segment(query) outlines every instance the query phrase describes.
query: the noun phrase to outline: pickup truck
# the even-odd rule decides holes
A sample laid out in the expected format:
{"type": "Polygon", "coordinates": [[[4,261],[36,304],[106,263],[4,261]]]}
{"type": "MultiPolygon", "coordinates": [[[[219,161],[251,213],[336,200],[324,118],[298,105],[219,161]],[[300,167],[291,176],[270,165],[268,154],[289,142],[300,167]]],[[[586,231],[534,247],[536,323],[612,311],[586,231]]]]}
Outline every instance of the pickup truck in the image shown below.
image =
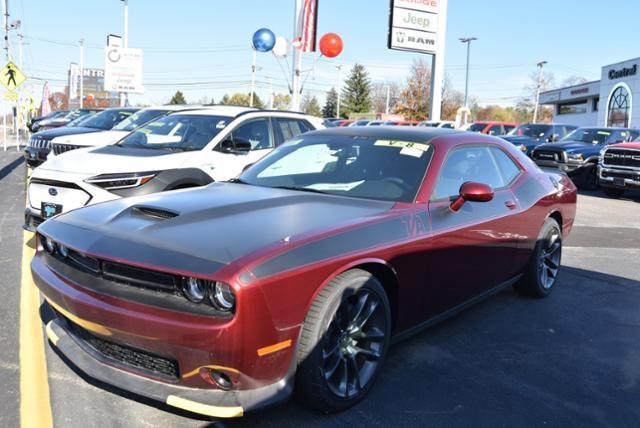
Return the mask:
{"type": "Polygon", "coordinates": [[[542,144],[536,147],[532,152],[531,157],[535,163],[542,167],[554,167],[564,172],[580,187],[587,190],[596,190],[599,186],[598,172],[597,168],[601,151],[612,144],[627,142],[635,139],[640,135],[640,131],[634,129],[614,128],[605,128],[583,127],[575,130],[559,142],[542,144]]]}
{"type": "Polygon", "coordinates": [[[625,143],[612,145],[603,150],[598,169],[600,184],[607,195],[614,197],[620,197],[627,189],[640,189],[640,141],[625,143]]]}

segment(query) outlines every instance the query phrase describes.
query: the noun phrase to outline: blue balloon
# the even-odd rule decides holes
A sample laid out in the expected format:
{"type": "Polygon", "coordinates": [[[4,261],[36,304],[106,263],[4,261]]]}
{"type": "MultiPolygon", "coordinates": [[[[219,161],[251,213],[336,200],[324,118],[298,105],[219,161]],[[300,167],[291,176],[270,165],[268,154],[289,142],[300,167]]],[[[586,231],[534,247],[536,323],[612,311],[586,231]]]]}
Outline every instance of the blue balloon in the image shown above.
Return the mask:
{"type": "Polygon", "coordinates": [[[274,33],[270,30],[266,28],[261,28],[254,33],[252,41],[254,49],[260,52],[268,52],[272,50],[275,45],[276,37],[274,33]]]}

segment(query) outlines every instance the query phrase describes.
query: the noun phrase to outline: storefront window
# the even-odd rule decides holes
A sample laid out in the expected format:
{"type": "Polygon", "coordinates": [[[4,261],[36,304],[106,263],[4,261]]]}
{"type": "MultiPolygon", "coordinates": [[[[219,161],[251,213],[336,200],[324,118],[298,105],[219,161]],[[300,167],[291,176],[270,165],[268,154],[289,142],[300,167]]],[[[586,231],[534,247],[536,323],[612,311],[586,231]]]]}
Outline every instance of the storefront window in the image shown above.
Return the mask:
{"type": "Polygon", "coordinates": [[[610,99],[608,109],[608,115],[607,126],[612,127],[629,127],[630,119],[631,99],[631,95],[626,85],[620,85],[613,89],[610,99]]]}
{"type": "Polygon", "coordinates": [[[582,114],[587,112],[587,101],[582,101],[578,102],[574,102],[561,104],[559,105],[558,114],[562,115],[569,114],[582,114]]]}

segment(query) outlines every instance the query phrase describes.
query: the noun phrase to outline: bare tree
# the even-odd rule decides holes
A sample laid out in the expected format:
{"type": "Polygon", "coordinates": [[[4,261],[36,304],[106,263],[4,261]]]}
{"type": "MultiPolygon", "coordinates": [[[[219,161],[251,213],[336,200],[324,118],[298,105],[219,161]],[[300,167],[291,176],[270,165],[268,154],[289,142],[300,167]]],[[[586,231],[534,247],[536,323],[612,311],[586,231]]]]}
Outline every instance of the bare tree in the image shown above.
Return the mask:
{"type": "Polygon", "coordinates": [[[430,95],[431,71],[425,60],[421,59],[413,62],[410,73],[404,89],[401,93],[398,104],[396,108],[396,113],[401,114],[408,120],[425,120],[428,116],[430,95]]]}
{"type": "Polygon", "coordinates": [[[387,101],[387,97],[389,94],[389,100],[390,112],[393,112],[400,96],[401,92],[401,85],[397,82],[391,82],[377,81],[372,84],[372,89],[371,94],[373,109],[376,113],[386,113],[387,101]]]}

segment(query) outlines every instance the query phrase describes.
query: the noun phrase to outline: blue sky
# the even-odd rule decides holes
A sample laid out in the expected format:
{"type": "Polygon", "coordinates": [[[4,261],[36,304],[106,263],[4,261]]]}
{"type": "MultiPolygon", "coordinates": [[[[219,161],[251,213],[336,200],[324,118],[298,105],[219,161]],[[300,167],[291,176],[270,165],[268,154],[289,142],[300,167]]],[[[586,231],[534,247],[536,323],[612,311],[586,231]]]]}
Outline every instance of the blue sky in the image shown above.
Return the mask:
{"type": "MultiPolygon", "coordinates": [[[[540,0],[536,1],[494,0],[450,0],[446,52],[446,69],[455,89],[464,90],[465,47],[458,41],[458,37],[473,36],[480,38],[473,46],[470,94],[484,104],[510,104],[521,92],[537,62],[544,59],[549,62],[547,69],[560,81],[574,75],[597,81],[602,65],[640,56],[639,35],[633,17],[640,15],[640,2],[636,0],[620,0],[609,2],[590,0],[540,0]]],[[[252,33],[261,26],[271,28],[276,34],[291,37],[294,0],[180,0],[129,0],[129,46],[144,48],[144,77],[147,93],[131,97],[133,102],[166,103],[176,89],[182,90],[189,101],[196,101],[203,96],[219,100],[225,92],[248,91],[251,58],[250,41],[252,33]]],[[[79,60],[78,39],[86,39],[85,67],[103,68],[103,47],[108,33],[122,33],[122,1],[115,0],[10,0],[11,19],[22,19],[24,39],[24,69],[29,76],[50,79],[53,89],[63,89],[69,63],[79,60]]],[[[411,62],[420,57],[430,60],[429,56],[388,50],[386,46],[389,0],[320,0],[319,33],[336,32],[344,38],[345,50],[336,61],[350,67],[355,61],[365,64],[374,80],[400,81],[406,78],[411,62]]],[[[267,53],[259,56],[258,93],[263,99],[268,97],[267,77],[273,77],[278,92],[285,92],[287,85],[277,60],[267,53]]],[[[331,63],[322,61],[309,77],[305,88],[322,100],[326,91],[336,83],[336,69],[331,63]]],[[[39,98],[42,83],[31,79],[31,89],[39,98]]],[[[313,57],[306,54],[306,68],[312,68],[313,57]]],[[[14,57],[17,62],[17,42],[12,38],[14,57]]]]}

